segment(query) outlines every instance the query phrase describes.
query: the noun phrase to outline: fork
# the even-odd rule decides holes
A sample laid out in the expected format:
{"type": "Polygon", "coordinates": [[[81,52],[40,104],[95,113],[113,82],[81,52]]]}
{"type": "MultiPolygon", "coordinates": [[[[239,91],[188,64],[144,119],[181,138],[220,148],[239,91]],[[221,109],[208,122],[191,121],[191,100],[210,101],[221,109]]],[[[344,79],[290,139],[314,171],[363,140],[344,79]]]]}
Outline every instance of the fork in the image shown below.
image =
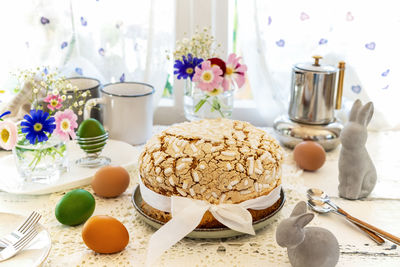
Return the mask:
{"type": "Polygon", "coordinates": [[[0,238],[0,248],[10,245],[20,239],[22,235],[24,235],[33,225],[37,224],[41,217],[41,216],[38,212],[34,211],[30,214],[30,215],[21,225],[17,227],[18,228],[9,234],[1,237],[0,238]]]}
{"type": "Polygon", "coordinates": [[[0,262],[8,259],[12,257],[20,251],[25,247],[37,236],[38,232],[35,226],[33,226],[21,237],[14,243],[9,245],[4,249],[0,252],[0,262]]]}

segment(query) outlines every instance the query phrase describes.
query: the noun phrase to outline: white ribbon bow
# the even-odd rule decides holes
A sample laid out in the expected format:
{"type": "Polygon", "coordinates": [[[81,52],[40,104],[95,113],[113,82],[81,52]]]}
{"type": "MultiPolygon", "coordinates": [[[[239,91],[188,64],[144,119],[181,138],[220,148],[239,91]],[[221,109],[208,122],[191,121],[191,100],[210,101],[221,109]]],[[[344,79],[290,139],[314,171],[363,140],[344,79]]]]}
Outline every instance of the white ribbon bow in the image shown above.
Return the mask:
{"type": "Polygon", "coordinates": [[[252,224],[252,215],[247,209],[263,210],[271,206],[280,198],[281,185],[280,185],[273,190],[267,195],[252,199],[236,204],[222,204],[214,205],[206,201],[176,196],[168,197],[157,193],[146,187],[140,179],[140,189],[143,200],[152,207],[165,212],[170,212],[173,218],[152,235],[150,239],[147,254],[146,265],[150,266],[167,250],[195,229],[201,221],[206,211],[210,211],[214,218],[227,227],[236,231],[254,235],[255,233],[252,224]]]}

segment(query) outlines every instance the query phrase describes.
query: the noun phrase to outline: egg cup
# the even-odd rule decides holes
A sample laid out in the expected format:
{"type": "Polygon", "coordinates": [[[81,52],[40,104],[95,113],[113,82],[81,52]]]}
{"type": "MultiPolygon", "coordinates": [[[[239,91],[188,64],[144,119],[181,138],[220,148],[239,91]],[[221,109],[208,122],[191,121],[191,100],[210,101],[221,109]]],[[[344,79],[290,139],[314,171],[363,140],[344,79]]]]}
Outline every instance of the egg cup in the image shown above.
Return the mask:
{"type": "Polygon", "coordinates": [[[78,159],[75,163],[81,167],[94,168],[101,166],[109,165],[111,162],[110,158],[104,156],[100,156],[101,152],[106,144],[108,137],[107,131],[105,134],[99,136],[87,138],[83,138],[77,137],[77,142],[82,150],[86,153],[86,157],[78,159]]]}

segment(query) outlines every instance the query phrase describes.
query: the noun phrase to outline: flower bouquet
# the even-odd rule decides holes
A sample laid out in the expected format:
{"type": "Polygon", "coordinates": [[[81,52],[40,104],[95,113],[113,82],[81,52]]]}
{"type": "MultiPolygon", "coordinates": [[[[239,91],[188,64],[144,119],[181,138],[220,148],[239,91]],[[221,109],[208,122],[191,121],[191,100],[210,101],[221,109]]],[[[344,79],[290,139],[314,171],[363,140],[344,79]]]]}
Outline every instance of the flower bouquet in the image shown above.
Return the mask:
{"type": "Polygon", "coordinates": [[[12,112],[8,111],[0,115],[0,146],[8,150],[13,149],[14,156],[18,171],[25,182],[30,182],[51,183],[60,177],[61,172],[67,168],[66,147],[65,142],[76,137],[75,130],[78,126],[76,113],[81,114],[86,99],[90,93],[79,91],[77,87],[73,87],[68,80],[63,77],[58,77],[56,72],[50,73],[45,67],[41,72],[38,68],[37,71],[25,70],[17,77],[19,81],[24,84],[24,88],[30,90],[30,103],[31,107],[30,112],[23,117],[23,120],[16,124],[10,120],[4,118],[12,112]]]}
{"type": "Polygon", "coordinates": [[[229,117],[232,115],[233,105],[233,93],[236,88],[241,88],[245,82],[246,65],[240,63],[241,58],[233,53],[228,56],[228,60],[225,61],[218,57],[216,51],[219,46],[215,47],[214,42],[214,37],[210,35],[208,29],[204,27],[203,31],[197,31],[190,40],[186,38],[177,42],[177,49],[174,53],[174,73],[178,79],[186,79],[185,88],[184,105],[186,119],[193,120],[204,118],[229,117]]]}

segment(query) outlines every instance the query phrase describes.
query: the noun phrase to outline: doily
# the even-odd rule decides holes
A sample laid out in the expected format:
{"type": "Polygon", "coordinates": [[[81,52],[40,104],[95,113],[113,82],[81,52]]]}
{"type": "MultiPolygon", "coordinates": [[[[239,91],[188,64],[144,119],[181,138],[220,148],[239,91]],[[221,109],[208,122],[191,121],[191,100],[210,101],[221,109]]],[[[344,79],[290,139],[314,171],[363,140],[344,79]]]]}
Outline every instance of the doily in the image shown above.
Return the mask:
{"type": "MultiPolygon", "coordinates": [[[[130,186],[124,194],[117,198],[106,199],[94,195],[96,202],[96,207],[94,215],[108,215],[116,218],[124,224],[130,234],[130,242],[124,251],[110,255],[97,254],[86,247],[81,238],[82,225],[73,227],[61,225],[54,216],[54,209],[58,201],[67,192],[59,192],[51,195],[46,206],[40,211],[43,215],[42,222],[51,234],[52,240],[52,249],[45,266],[95,266],[100,262],[106,266],[114,265],[123,266],[144,266],[148,240],[155,230],[140,220],[131,203],[131,194],[137,182],[137,169],[130,172],[131,178],[130,186]]],[[[163,255],[157,263],[162,266],[187,266],[195,263],[201,266],[207,265],[220,266],[226,265],[253,266],[270,263],[272,264],[288,262],[285,249],[278,246],[275,241],[275,231],[278,221],[289,215],[293,207],[299,200],[304,199],[305,189],[296,178],[302,173],[290,161],[288,156],[286,161],[283,168],[284,186],[287,200],[283,208],[265,228],[257,232],[256,236],[245,235],[241,237],[221,239],[190,239],[186,238],[180,241],[163,255]]],[[[90,185],[82,188],[93,193],[90,185]]]]}
{"type": "MultiPolygon", "coordinates": [[[[282,209],[270,222],[265,228],[257,232],[256,236],[245,235],[240,237],[221,239],[183,239],[166,252],[157,262],[157,266],[280,266],[290,266],[287,258],[286,249],[278,246],[275,240],[275,232],[278,222],[289,216],[291,211],[296,203],[301,200],[306,200],[306,189],[300,176],[303,172],[298,169],[289,155],[290,150],[286,150],[286,155],[283,167],[283,185],[286,195],[286,203],[282,209]]],[[[44,266],[144,266],[148,241],[155,230],[140,220],[131,202],[131,194],[137,182],[138,173],[137,169],[130,171],[131,179],[131,185],[124,194],[117,198],[106,199],[94,195],[96,202],[96,207],[94,215],[108,215],[116,218],[124,224],[130,234],[130,241],[127,247],[122,252],[110,255],[98,254],[87,248],[83,242],[81,236],[82,225],[74,227],[64,226],[57,221],[54,215],[54,209],[58,200],[67,192],[61,192],[50,195],[46,205],[39,210],[43,215],[42,223],[50,232],[52,239],[52,249],[44,266]]],[[[399,250],[389,242],[379,247],[372,243],[361,244],[356,242],[356,244],[341,243],[341,255],[338,266],[353,266],[356,261],[358,266],[366,266],[389,265],[396,261],[400,262],[399,250]]],[[[391,201],[389,206],[387,200],[374,200],[373,204],[375,208],[374,212],[382,210],[381,214],[385,214],[396,217],[400,208],[400,201],[391,201]]],[[[324,226],[333,219],[320,216],[316,216],[310,225],[324,226]]],[[[345,202],[347,206],[353,205],[365,209],[365,201],[345,202]]],[[[90,185],[82,188],[93,193],[90,185]]],[[[343,204],[340,199],[335,199],[339,205],[343,204]]],[[[156,133],[161,128],[155,128],[156,133]]],[[[390,232],[394,229],[386,229],[390,232]]],[[[332,224],[337,224],[338,220],[332,224]]],[[[356,236],[361,234],[356,232],[356,236]]]]}

